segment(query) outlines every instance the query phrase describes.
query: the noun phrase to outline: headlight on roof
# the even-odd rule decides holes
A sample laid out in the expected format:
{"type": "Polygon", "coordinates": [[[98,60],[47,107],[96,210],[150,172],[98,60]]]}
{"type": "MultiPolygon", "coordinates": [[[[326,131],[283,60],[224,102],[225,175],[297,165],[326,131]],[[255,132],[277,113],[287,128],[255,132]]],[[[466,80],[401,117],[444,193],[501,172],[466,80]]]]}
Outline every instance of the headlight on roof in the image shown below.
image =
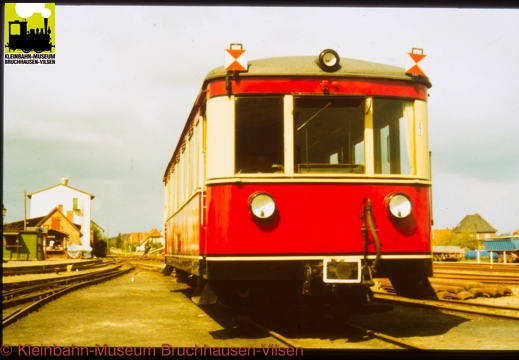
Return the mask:
{"type": "Polygon", "coordinates": [[[276,205],[274,200],[272,196],[265,192],[257,192],[252,195],[249,199],[249,208],[252,214],[256,219],[263,220],[271,218],[274,214],[276,210],[276,205]]]}
{"type": "Polygon", "coordinates": [[[411,214],[412,208],[412,204],[410,200],[405,194],[398,193],[389,197],[387,204],[388,211],[396,218],[400,219],[405,218],[411,214]]]}
{"type": "Polygon", "coordinates": [[[340,58],[337,52],[331,49],[326,49],[321,52],[318,59],[318,63],[322,70],[329,72],[332,72],[338,70],[340,66],[340,58]]]}

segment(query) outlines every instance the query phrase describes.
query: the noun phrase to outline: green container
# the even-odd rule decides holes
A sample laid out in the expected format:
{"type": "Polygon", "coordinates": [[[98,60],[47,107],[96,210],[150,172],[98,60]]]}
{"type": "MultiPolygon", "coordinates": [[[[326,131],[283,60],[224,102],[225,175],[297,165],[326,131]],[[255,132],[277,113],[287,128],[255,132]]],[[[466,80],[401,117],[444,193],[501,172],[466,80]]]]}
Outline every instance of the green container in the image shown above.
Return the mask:
{"type": "Polygon", "coordinates": [[[19,234],[20,255],[20,260],[44,260],[43,235],[38,231],[21,231],[19,234]]]}

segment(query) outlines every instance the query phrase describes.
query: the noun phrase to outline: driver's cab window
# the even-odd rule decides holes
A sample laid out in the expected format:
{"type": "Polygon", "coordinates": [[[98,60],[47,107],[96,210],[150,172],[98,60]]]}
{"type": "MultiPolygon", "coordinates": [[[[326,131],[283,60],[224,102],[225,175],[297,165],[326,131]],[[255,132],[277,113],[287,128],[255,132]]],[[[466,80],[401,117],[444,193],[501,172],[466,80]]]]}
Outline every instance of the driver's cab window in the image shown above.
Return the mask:
{"type": "Polygon", "coordinates": [[[363,99],[358,98],[318,97],[301,97],[295,99],[294,114],[294,168],[296,173],[364,173],[364,128],[363,99]]]}
{"type": "Polygon", "coordinates": [[[235,105],[235,174],[248,173],[280,173],[284,172],[283,110],[283,97],[237,97],[235,105]]]}
{"type": "Polygon", "coordinates": [[[375,156],[375,174],[414,174],[414,140],[413,136],[414,124],[413,102],[390,99],[374,99],[374,105],[373,116],[374,134],[375,156]]]}

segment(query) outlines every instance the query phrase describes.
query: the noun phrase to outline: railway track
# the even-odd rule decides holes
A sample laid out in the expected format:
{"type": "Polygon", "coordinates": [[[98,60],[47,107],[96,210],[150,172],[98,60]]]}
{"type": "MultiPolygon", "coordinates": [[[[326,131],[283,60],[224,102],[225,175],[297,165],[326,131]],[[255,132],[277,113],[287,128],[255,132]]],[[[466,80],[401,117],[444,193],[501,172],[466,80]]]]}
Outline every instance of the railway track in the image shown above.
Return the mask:
{"type": "MultiPolygon", "coordinates": [[[[397,336],[406,332],[401,327],[406,327],[406,321],[398,319],[399,315],[389,312],[381,317],[378,311],[365,314],[357,314],[348,320],[339,320],[319,315],[317,321],[313,321],[304,327],[277,324],[275,320],[260,320],[254,311],[249,321],[253,323],[271,336],[283,342],[286,346],[305,349],[305,356],[313,350],[324,349],[359,349],[359,347],[366,349],[409,350],[423,352],[438,350],[436,336],[442,336],[444,330],[434,330],[430,328],[442,323],[441,318],[446,318],[464,319],[469,322],[479,316],[490,317],[502,321],[506,321],[510,324],[519,320],[519,309],[506,307],[477,304],[469,304],[445,301],[417,301],[386,294],[382,295],[376,294],[374,302],[378,304],[389,303],[402,309],[406,308],[409,310],[399,310],[408,313],[415,313],[418,318],[429,319],[423,321],[424,330],[411,330],[405,335],[397,336]],[[437,334],[418,335],[427,331],[437,334]],[[366,314],[371,321],[362,320],[366,314]],[[442,317],[439,313],[446,313],[442,317]]],[[[311,311],[302,312],[310,317],[317,315],[311,311]]],[[[290,317],[290,324],[296,321],[290,317]]],[[[518,326],[508,325],[514,329],[518,326]]]]}
{"type": "MultiPolygon", "coordinates": [[[[357,332],[358,338],[374,338],[402,349],[421,350],[425,350],[409,341],[363,327],[347,323],[343,324],[343,326],[357,332]]],[[[259,328],[273,338],[274,338],[281,342],[289,348],[298,349],[303,349],[304,347],[301,343],[294,339],[289,338],[256,322],[252,319],[246,318],[250,323],[259,328]]]]}
{"type": "MultiPolygon", "coordinates": [[[[321,355],[320,350],[325,349],[330,350],[326,341],[326,336],[330,331],[334,332],[334,336],[339,338],[343,336],[361,340],[368,348],[372,343],[374,349],[425,350],[419,346],[408,340],[396,337],[389,334],[352,324],[343,319],[341,320],[330,318],[322,312],[313,308],[300,308],[298,312],[293,312],[291,307],[279,309],[276,305],[270,309],[269,305],[262,304],[255,307],[235,309],[215,304],[199,306],[212,318],[221,323],[226,328],[225,322],[233,319],[233,328],[248,328],[252,327],[258,329],[257,334],[261,333],[279,342],[284,346],[303,355],[321,355]],[[271,315],[266,317],[259,315],[272,311],[271,315]],[[309,341],[312,345],[308,345],[309,341]]],[[[191,299],[190,290],[185,289],[185,297],[191,299]]]]}
{"type": "Polygon", "coordinates": [[[54,264],[42,265],[38,267],[32,266],[25,266],[9,268],[10,267],[2,267],[2,276],[15,276],[31,274],[63,273],[73,269],[74,271],[79,270],[87,270],[91,269],[102,268],[112,263],[116,263],[115,259],[106,261],[100,260],[95,260],[82,262],[73,264],[70,269],[67,269],[67,265],[63,264],[54,264]]]}
{"type": "Polygon", "coordinates": [[[419,344],[410,339],[393,335],[388,331],[381,330],[374,326],[363,324],[356,324],[357,321],[339,320],[320,315],[315,318],[316,313],[310,310],[306,314],[310,319],[299,319],[299,321],[310,321],[305,327],[293,326],[298,320],[289,316],[285,324],[280,327],[275,321],[258,320],[255,315],[250,315],[248,321],[269,335],[291,348],[303,348],[306,355],[311,355],[314,350],[317,354],[323,349],[332,350],[343,349],[396,350],[429,351],[434,350],[432,341],[430,345],[419,344]],[[334,347],[339,340],[341,347],[334,347]]]}
{"type": "MultiPolygon", "coordinates": [[[[285,309],[274,309],[275,313],[266,321],[257,318],[261,311],[244,314],[212,305],[201,307],[206,314],[220,324],[220,328],[213,328],[212,335],[220,339],[268,339],[264,344],[281,344],[278,351],[298,351],[306,356],[320,355],[320,349],[332,350],[357,349],[393,350],[429,351],[438,349],[436,343],[456,349],[456,343],[447,342],[445,334],[455,337],[468,329],[467,324],[474,324],[470,331],[476,331],[481,325],[496,323],[482,318],[498,312],[497,306],[479,305],[445,301],[438,302],[434,305],[420,300],[418,304],[409,299],[400,299],[389,294],[376,294],[373,302],[376,306],[365,314],[355,314],[346,321],[321,314],[315,314],[307,308],[300,309],[296,316],[302,316],[303,325],[299,328],[297,322],[289,325],[285,309]],[[466,311],[451,309],[450,303],[456,303],[458,307],[465,305],[466,311]],[[312,315],[318,319],[313,323],[312,315]],[[247,320],[239,320],[248,316],[247,320]]],[[[149,273],[162,267],[148,259],[132,259],[114,261],[111,267],[125,267],[142,269],[141,273],[149,273]]],[[[62,285],[73,285],[67,277],[74,275],[87,275],[80,273],[88,271],[95,272],[102,270],[95,268],[88,270],[63,274],[42,274],[37,277],[50,277],[61,280],[62,285]]],[[[494,318],[499,319],[500,328],[507,327],[506,333],[514,334],[513,325],[503,325],[517,323],[517,316],[495,315],[494,318]]],[[[42,282],[24,282],[24,286],[28,287],[42,285],[38,292],[55,291],[51,286],[42,282]]],[[[17,294],[5,292],[8,297],[25,296],[34,292],[36,288],[27,288],[17,294]]],[[[8,316],[14,316],[22,305],[35,303],[34,298],[27,303],[10,306],[8,316]]],[[[498,311],[514,311],[517,315],[518,309],[502,309],[498,311]]],[[[196,319],[203,319],[203,315],[197,315],[196,319]]],[[[189,293],[185,293],[186,298],[190,299],[189,293]]],[[[178,303],[176,307],[185,305],[178,303]]],[[[46,300],[51,302],[54,297],[46,300]]],[[[268,350],[275,351],[277,347],[268,350]]],[[[4,321],[9,320],[5,315],[4,321]]]]}
{"type": "MultiPolygon", "coordinates": [[[[429,342],[418,339],[395,336],[390,333],[398,333],[398,326],[389,327],[390,331],[381,331],[377,324],[373,326],[355,324],[355,322],[342,322],[336,319],[330,319],[330,321],[340,323],[334,327],[324,325],[320,324],[315,327],[315,333],[305,334],[305,332],[286,330],[271,330],[271,326],[276,329],[275,325],[257,320],[250,320],[258,323],[268,333],[284,342],[287,346],[296,347],[304,347],[306,351],[308,347],[329,348],[331,342],[326,335],[334,328],[332,338],[361,339],[366,346],[375,348],[400,349],[419,351],[437,350],[434,336],[429,337],[429,342]]],[[[463,318],[470,319],[476,319],[480,316],[507,322],[511,324],[519,320],[519,307],[506,306],[466,301],[442,299],[436,301],[418,300],[400,297],[393,294],[375,292],[374,303],[398,305],[400,307],[416,309],[417,314],[428,313],[430,318],[435,318],[440,311],[457,319],[463,318]]],[[[490,284],[502,284],[511,279],[503,274],[500,266],[496,271],[487,266],[488,270],[483,270],[487,277],[463,276],[447,278],[439,277],[439,282],[454,284],[476,284],[476,280],[490,284]]],[[[472,266],[465,268],[468,272],[477,270],[481,271],[484,266],[472,266]]],[[[441,320],[432,320],[432,325],[441,320]]],[[[459,267],[452,270],[453,275],[459,267]]],[[[514,295],[505,291],[505,295],[514,295]]],[[[512,275],[511,280],[518,279],[512,275]]]]}
{"type": "Polygon", "coordinates": [[[418,300],[401,297],[396,295],[379,292],[374,292],[374,299],[379,301],[395,303],[412,306],[416,306],[424,308],[461,313],[466,313],[496,318],[519,320],[519,307],[515,307],[487,304],[462,302],[450,300],[418,300]]]}
{"type": "Polygon", "coordinates": [[[379,332],[355,325],[351,324],[347,324],[349,327],[357,329],[362,332],[367,336],[372,337],[397,346],[403,349],[417,350],[421,350],[425,351],[426,349],[418,345],[417,345],[410,341],[379,332]]]}
{"type": "Polygon", "coordinates": [[[494,264],[486,263],[482,264],[466,263],[434,263],[434,278],[443,279],[476,280],[488,284],[496,284],[519,285],[519,264],[494,264]]]}
{"type": "Polygon", "coordinates": [[[504,271],[505,272],[519,273],[519,263],[506,263],[506,264],[494,262],[495,263],[485,262],[470,262],[461,261],[457,262],[433,262],[433,266],[435,270],[448,269],[454,269],[471,271],[476,270],[488,270],[496,272],[504,271]]]}
{"type": "Polygon", "coordinates": [[[86,273],[73,274],[59,278],[45,278],[4,283],[2,289],[2,299],[3,311],[2,328],[36,310],[45,304],[71,291],[87,286],[94,285],[121,275],[131,271],[134,267],[129,267],[121,268],[121,265],[105,265],[103,266],[97,266],[86,273]]]}

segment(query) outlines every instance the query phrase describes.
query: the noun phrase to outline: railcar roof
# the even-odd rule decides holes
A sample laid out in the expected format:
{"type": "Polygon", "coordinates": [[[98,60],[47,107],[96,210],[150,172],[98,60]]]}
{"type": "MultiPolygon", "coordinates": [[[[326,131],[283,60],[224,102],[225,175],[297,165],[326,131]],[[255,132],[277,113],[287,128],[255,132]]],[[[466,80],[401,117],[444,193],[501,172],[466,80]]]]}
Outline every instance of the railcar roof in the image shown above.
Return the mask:
{"type": "MultiPolygon", "coordinates": [[[[347,58],[340,58],[340,67],[337,71],[331,72],[327,72],[321,69],[318,64],[318,60],[316,56],[288,56],[254,60],[248,61],[248,71],[239,73],[239,77],[261,77],[284,76],[308,76],[331,77],[354,77],[388,79],[420,82],[428,87],[432,86],[427,76],[411,76],[405,74],[405,69],[401,67],[355,59],[347,58]]],[[[210,70],[205,79],[205,83],[218,78],[224,78],[228,73],[223,66],[210,70]]]]}

